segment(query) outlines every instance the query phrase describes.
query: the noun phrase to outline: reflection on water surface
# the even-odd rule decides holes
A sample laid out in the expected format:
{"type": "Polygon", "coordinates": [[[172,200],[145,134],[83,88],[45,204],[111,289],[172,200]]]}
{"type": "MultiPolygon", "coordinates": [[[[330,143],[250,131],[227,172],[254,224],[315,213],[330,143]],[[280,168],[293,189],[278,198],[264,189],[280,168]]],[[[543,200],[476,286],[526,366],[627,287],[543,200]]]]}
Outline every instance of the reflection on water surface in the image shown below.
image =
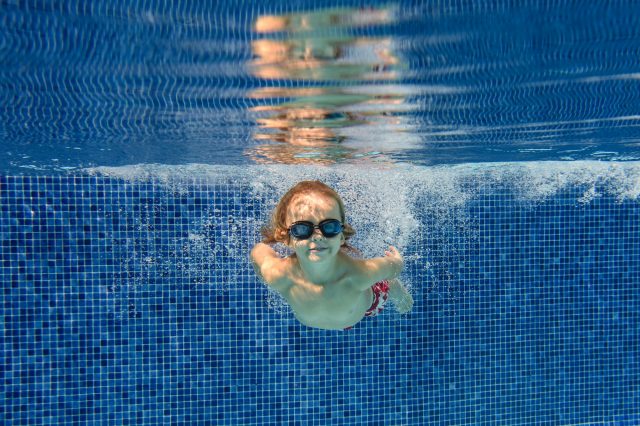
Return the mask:
{"type": "Polygon", "coordinates": [[[251,109],[259,126],[254,138],[265,142],[245,151],[248,156],[258,163],[283,163],[326,164],[367,160],[385,161],[379,146],[394,143],[394,134],[405,132],[410,126],[403,117],[403,113],[413,108],[408,101],[410,89],[397,83],[402,73],[403,63],[391,37],[358,35],[355,29],[364,25],[386,25],[394,23],[394,8],[330,9],[278,16],[260,16],[253,27],[257,39],[252,42],[253,59],[250,65],[253,74],[264,81],[264,86],[252,91],[250,97],[259,100],[261,104],[251,109]]]}

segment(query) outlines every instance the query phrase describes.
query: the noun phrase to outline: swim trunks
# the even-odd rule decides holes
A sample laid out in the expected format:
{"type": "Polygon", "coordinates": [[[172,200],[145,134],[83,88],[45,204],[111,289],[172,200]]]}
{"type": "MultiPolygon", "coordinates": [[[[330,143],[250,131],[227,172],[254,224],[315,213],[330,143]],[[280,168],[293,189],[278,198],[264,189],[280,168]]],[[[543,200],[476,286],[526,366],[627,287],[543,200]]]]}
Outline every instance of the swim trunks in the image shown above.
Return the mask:
{"type": "Polygon", "coordinates": [[[388,298],[389,286],[387,279],[374,284],[371,288],[372,288],[374,299],[370,308],[366,311],[365,316],[375,316],[382,311],[388,298]]]}
{"type": "MultiPolygon", "coordinates": [[[[371,288],[373,292],[374,297],[371,305],[364,315],[368,317],[372,317],[378,315],[384,308],[384,306],[388,298],[389,285],[387,280],[383,280],[374,284],[371,288]]],[[[343,330],[349,330],[353,328],[352,326],[346,328],[343,330]]]]}

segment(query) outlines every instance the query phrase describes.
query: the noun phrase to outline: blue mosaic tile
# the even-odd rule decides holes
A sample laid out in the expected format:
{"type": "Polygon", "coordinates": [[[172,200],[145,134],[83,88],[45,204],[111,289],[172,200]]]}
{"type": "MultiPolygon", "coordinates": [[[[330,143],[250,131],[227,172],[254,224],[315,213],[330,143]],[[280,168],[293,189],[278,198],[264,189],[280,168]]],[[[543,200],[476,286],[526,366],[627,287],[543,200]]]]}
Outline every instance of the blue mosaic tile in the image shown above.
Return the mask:
{"type": "Polygon", "coordinates": [[[180,193],[158,184],[125,182],[114,178],[81,176],[73,177],[2,177],[0,195],[2,306],[3,420],[9,424],[59,423],[154,424],[165,422],[192,424],[501,424],[636,424],[640,389],[639,301],[640,263],[639,203],[602,196],[585,205],[574,202],[584,190],[575,187],[537,204],[522,203],[505,187],[481,193],[465,207],[475,238],[463,238],[456,227],[444,228],[430,215],[422,217],[423,234],[404,253],[429,253],[430,270],[408,262],[410,281],[426,285],[416,290],[414,313],[401,319],[390,312],[361,323],[349,334],[318,330],[299,325],[289,313],[268,306],[268,294],[245,261],[248,250],[257,238],[257,231],[242,226],[264,218],[263,210],[249,201],[249,192],[240,186],[193,183],[180,193]]]}

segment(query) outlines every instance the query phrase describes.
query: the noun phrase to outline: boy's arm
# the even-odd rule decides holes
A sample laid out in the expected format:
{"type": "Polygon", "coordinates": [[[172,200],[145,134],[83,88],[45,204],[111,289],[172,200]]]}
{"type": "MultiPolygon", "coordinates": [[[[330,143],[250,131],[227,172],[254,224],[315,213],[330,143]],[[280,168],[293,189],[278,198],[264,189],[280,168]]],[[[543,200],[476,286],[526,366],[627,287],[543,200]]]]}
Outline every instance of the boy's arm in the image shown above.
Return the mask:
{"type": "Polygon", "coordinates": [[[395,247],[390,246],[389,250],[385,251],[385,256],[371,259],[362,260],[358,261],[357,281],[360,285],[361,289],[364,290],[377,282],[393,279],[400,275],[404,265],[402,257],[395,247]]]}
{"type": "Polygon", "coordinates": [[[262,243],[257,243],[251,251],[250,256],[256,274],[268,285],[278,291],[284,290],[287,282],[285,274],[285,260],[278,255],[273,248],[266,244],[262,243]]]}

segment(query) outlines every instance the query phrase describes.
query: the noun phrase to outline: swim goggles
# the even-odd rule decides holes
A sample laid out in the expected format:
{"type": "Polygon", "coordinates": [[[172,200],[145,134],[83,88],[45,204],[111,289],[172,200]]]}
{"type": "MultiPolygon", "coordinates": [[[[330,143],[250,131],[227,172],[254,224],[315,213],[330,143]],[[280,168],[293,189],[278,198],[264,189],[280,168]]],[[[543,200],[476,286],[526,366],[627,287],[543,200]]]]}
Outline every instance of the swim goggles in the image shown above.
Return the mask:
{"type": "Polygon", "coordinates": [[[315,229],[319,229],[324,237],[329,238],[335,237],[343,231],[344,226],[339,220],[333,219],[322,220],[317,226],[307,221],[302,221],[294,222],[288,229],[290,235],[299,240],[302,240],[310,238],[315,229]]]}

